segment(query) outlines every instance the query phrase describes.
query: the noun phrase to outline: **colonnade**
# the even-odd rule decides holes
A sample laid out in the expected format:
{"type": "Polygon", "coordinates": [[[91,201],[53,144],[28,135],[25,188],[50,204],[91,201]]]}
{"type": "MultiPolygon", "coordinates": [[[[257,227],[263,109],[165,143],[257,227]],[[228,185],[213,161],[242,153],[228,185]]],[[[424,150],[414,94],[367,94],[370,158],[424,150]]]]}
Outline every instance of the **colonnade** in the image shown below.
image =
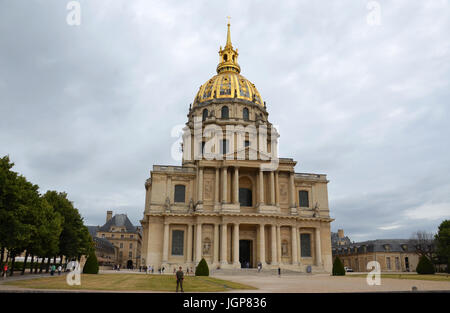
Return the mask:
{"type": "MultiPolygon", "coordinates": [[[[258,248],[257,260],[264,265],[268,263],[266,259],[266,235],[265,228],[267,225],[270,229],[270,253],[271,265],[286,264],[282,262],[281,226],[287,226],[291,228],[291,251],[290,255],[291,262],[288,264],[298,265],[299,261],[301,245],[300,240],[301,227],[292,225],[281,225],[260,223],[255,225],[257,228],[259,236],[257,236],[259,250],[258,248]]],[[[240,224],[236,222],[232,223],[214,223],[214,229],[213,254],[212,258],[213,264],[230,265],[229,258],[233,267],[240,267],[239,254],[240,224]],[[231,225],[231,259],[228,255],[228,226],[231,225]]],[[[187,224],[187,246],[184,254],[186,263],[193,263],[198,264],[203,256],[202,253],[202,227],[203,223],[199,222],[194,224],[187,224]],[[195,228],[195,238],[193,238],[193,228],[195,228]],[[194,250],[194,255],[191,254],[194,250]]],[[[321,266],[322,261],[321,255],[320,232],[320,227],[315,227],[313,236],[315,249],[314,256],[315,265],[321,266]]],[[[170,223],[164,223],[163,248],[163,263],[167,263],[169,259],[169,239],[170,223]]]]}
{"type": "MultiPolygon", "coordinates": [[[[222,166],[221,168],[217,167],[215,169],[215,181],[214,204],[226,204],[228,203],[239,204],[239,166],[222,166]],[[231,183],[231,199],[228,199],[228,174],[229,170],[232,174],[231,183]]],[[[258,191],[257,189],[258,200],[257,205],[270,205],[279,206],[280,202],[279,171],[267,171],[267,175],[261,168],[257,168],[257,177],[258,191]],[[264,176],[268,175],[269,185],[269,191],[266,199],[264,183],[265,184],[264,176]]],[[[289,208],[296,208],[295,191],[295,182],[294,173],[292,170],[289,174],[289,208]]],[[[204,167],[198,167],[197,184],[197,203],[203,203],[203,187],[204,167]]]]}

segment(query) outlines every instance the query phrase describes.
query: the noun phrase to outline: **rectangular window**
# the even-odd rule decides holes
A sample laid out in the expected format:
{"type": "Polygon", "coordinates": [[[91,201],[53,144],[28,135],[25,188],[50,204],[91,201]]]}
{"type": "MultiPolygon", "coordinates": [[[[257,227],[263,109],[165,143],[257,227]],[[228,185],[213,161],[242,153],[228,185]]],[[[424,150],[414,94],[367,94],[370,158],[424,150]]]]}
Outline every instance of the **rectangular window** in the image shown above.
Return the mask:
{"type": "Polygon", "coordinates": [[[129,249],[132,249],[132,245],[134,244],[130,243],[129,245],[129,249]]]}
{"type": "Polygon", "coordinates": [[[176,185],[175,187],[174,198],[174,202],[179,202],[184,203],[185,201],[185,186],[183,185],[176,185]]]}
{"type": "Polygon", "coordinates": [[[120,243],[120,248],[123,248],[123,243],[120,243]]]}
{"type": "Polygon", "coordinates": [[[400,262],[399,257],[397,257],[395,258],[396,270],[400,270],[400,262]]]}
{"type": "Polygon", "coordinates": [[[249,147],[250,145],[250,141],[249,140],[245,140],[245,144],[244,142],[245,147],[249,147]]]}
{"type": "Polygon", "coordinates": [[[172,255],[182,256],[183,255],[184,245],[184,231],[180,230],[173,230],[172,235],[172,255]]]}
{"type": "Polygon", "coordinates": [[[387,257],[386,260],[386,265],[388,270],[391,270],[391,261],[390,257],[387,257]]]}
{"type": "Polygon", "coordinates": [[[301,250],[301,257],[311,257],[311,235],[309,234],[300,234],[301,250]]]}
{"type": "Polygon", "coordinates": [[[309,207],[309,202],[308,191],[302,190],[301,190],[299,192],[299,201],[300,207],[309,207]]]}
{"type": "Polygon", "coordinates": [[[229,152],[229,141],[225,139],[226,140],[222,140],[222,143],[220,147],[221,148],[220,150],[220,154],[225,154],[229,152]]]}
{"type": "Polygon", "coordinates": [[[131,259],[132,255],[132,251],[129,251],[129,256],[131,259]]]}

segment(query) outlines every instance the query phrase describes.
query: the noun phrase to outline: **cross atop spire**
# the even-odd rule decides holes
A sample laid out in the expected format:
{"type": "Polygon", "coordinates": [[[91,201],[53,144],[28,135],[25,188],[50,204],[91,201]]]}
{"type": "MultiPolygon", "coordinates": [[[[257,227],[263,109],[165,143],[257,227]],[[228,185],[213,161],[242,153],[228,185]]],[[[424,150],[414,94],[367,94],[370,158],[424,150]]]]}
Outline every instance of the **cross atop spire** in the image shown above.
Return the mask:
{"type": "Polygon", "coordinates": [[[228,26],[227,33],[227,41],[225,47],[229,47],[233,48],[232,47],[230,32],[230,21],[231,17],[229,16],[227,16],[228,21],[227,28],[228,26]]]}
{"type": "Polygon", "coordinates": [[[227,16],[228,21],[227,28],[227,40],[224,49],[220,48],[219,52],[220,58],[219,64],[217,68],[217,72],[220,73],[229,71],[240,73],[240,67],[237,62],[238,53],[237,49],[235,50],[232,45],[231,41],[230,28],[230,21],[231,17],[227,16]]]}

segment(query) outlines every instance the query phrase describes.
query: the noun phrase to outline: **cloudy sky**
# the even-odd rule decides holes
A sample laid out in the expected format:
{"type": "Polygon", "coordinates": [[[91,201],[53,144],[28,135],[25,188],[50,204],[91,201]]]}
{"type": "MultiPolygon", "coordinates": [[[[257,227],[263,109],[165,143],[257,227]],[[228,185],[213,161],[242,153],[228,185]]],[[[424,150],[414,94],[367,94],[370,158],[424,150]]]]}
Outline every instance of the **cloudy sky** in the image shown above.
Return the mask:
{"type": "Polygon", "coordinates": [[[256,85],[267,105],[270,120],[280,131],[280,156],[297,159],[296,172],[328,174],[332,231],[342,228],[355,241],[380,238],[409,238],[416,229],[435,232],[439,223],[450,215],[450,1],[380,1],[358,0],[336,1],[216,1],[80,0],[81,25],[73,26],[67,24],[67,1],[55,0],[28,1],[22,0],[0,0],[0,157],[9,153],[16,170],[41,187],[41,193],[50,190],[66,191],[89,225],[103,224],[107,210],[127,214],[136,225],[142,217],[144,206],[144,183],[153,164],[180,164],[171,157],[171,147],[176,140],[171,134],[172,127],[186,123],[188,109],[200,85],[214,75],[218,59],[217,49],[226,41],[226,16],[231,16],[232,42],[239,49],[242,74],[256,85]]]}

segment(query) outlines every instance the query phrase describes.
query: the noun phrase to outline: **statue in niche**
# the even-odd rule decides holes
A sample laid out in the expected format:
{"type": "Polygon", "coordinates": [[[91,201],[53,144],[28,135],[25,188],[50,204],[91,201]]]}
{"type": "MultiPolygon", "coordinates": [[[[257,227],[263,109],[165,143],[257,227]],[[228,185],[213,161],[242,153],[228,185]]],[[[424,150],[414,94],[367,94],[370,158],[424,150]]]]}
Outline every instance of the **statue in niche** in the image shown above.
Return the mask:
{"type": "Polygon", "coordinates": [[[320,209],[318,205],[318,203],[317,201],[313,209],[314,213],[313,212],[313,217],[319,217],[320,213],[320,209]]]}
{"type": "Polygon", "coordinates": [[[188,212],[193,212],[194,210],[194,203],[192,198],[190,198],[188,210],[190,211],[188,212]]]}
{"type": "Polygon", "coordinates": [[[169,197],[166,197],[165,203],[164,205],[165,211],[170,211],[170,201],[169,197]]]}

